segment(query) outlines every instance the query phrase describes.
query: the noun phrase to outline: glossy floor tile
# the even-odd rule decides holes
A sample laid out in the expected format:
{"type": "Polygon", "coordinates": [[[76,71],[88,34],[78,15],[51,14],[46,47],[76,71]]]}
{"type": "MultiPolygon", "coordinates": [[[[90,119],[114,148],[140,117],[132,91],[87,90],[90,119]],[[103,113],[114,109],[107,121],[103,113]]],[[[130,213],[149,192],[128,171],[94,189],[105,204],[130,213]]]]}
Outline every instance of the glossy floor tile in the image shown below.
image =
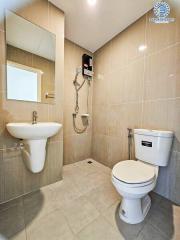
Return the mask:
{"type": "Polygon", "coordinates": [[[121,199],[114,188],[111,183],[111,169],[91,159],[82,161],[69,165],[63,166],[63,180],[54,184],[45,187],[40,190],[4,204],[0,205],[0,240],[149,240],[153,239],[158,240],[180,240],[180,207],[154,193],[151,193],[152,204],[151,209],[144,222],[134,225],[130,225],[125,223],[119,219],[119,207],[121,199]],[[91,160],[91,164],[87,163],[91,160]]]}

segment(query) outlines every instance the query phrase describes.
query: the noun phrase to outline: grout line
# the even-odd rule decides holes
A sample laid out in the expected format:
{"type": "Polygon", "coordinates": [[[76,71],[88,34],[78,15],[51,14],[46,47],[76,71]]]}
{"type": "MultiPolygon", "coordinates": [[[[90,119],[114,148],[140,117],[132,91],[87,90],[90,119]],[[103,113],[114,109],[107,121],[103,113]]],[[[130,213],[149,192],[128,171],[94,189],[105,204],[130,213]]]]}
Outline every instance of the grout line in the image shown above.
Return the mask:
{"type": "Polygon", "coordinates": [[[175,100],[173,101],[178,100],[180,99],[180,97],[176,97],[174,98],[161,98],[155,99],[143,100],[143,103],[148,102],[153,102],[166,101],[171,101],[175,100]]]}
{"type": "Polygon", "coordinates": [[[172,43],[174,44],[167,45],[167,46],[163,48],[152,52],[148,54],[146,54],[146,57],[148,57],[158,54],[171,48],[176,47],[180,45],[180,42],[178,41],[176,42],[172,43]]]}
{"type": "Polygon", "coordinates": [[[78,198],[72,201],[72,202],[77,200],[82,197],[86,199],[85,200],[91,204],[96,210],[98,213],[97,217],[96,217],[85,225],[81,230],[76,233],[74,233],[72,228],[71,227],[67,218],[65,214],[62,215],[65,217],[67,224],[69,227],[74,236],[78,235],[81,231],[82,231],[92,223],[100,216],[100,213],[98,209],[89,201],[85,195],[87,194],[85,193],[86,194],[81,194],[78,198]]]}
{"type": "MultiPolygon", "coordinates": [[[[142,99],[141,114],[140,126],[142,127],[143,126],[144,116],[143,117],[144,113],[144,103],[143,101],[145,97],[145,93],[146,79],[146,57],[144,54],[144,58],[143,73],[143,86],[142,99]]],[[[147,45],[147,35],[148,21],[147,23],[148,19],[147,21],[148,17],[148,14],[145,15],[146,20],[145,27],[145,45],[147,45]]]]}
{"type": "Polygon", "coordinates": [[[144,102],[143,102],[145,95],[145,85],[146,77],[145,79],[146,73],[146,61],[144,56],[143,72],[143,87],[142,96],[142,100],[141,105],[142,103],[141,108],[141,115],[140,124],[141,128],[143,125],[143,121],[144,117],[143,118],[144,110],[144,102]]]}
{"type": "MultiPolygon", "coordinates": [[[[103,106],[103,107],[119,106],[123,105],[132,104],[140,104],[145,102],[149,102],[164,101],[179,100],[180,98],[180,97],[172,97],[168,98],[164,98],[150,99],[144,99],[140,101],[128,101],[115,104],[108,104],[103,106]]],[[[95,104],[94,107],[102,107],[102,106],[101,104],[95,104]]]]}

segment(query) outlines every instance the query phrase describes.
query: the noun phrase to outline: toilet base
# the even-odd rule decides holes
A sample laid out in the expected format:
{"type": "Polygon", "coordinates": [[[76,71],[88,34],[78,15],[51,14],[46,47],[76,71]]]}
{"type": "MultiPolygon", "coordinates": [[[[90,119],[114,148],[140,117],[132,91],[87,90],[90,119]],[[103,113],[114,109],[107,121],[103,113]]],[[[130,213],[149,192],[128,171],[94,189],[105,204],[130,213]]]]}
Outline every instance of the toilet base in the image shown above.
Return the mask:
{"type": "Polygon", "coordinates": [[[135,198],[136,199],[123,198],[120,208],[119,213],[120,218],[125,222],[129,223],[130,224],[137,224],[143,221],[145,218],[151,206],[151,200],[148,194],[144,197],[139,199],[135,198]]]}

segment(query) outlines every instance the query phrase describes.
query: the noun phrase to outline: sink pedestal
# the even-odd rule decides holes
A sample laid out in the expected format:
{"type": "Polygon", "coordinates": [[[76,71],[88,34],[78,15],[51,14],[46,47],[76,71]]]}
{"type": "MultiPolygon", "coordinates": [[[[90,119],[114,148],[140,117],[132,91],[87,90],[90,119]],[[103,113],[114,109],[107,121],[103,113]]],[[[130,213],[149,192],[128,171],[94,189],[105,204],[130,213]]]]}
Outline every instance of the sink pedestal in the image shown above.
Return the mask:
{"type": "Polygon", "coordinates": [[[47,139],[41,139],[39,140],[23,140],[24,147],[23,147],[22,151],[23,159],[25,163],[25,164],[30,171],[34,173],[38,173],[42,171],[44,167],[45,160],[46,154],[46,147],[47,139]]]}
{"type": "Polygon", "coordinates": [[[24,146],[22,149],[23,161],[24,159],[25,164],[30,171],[34,173],[38,173],[42,171],[43,170],[46,156],[46,146],[47,140],[48,138],[53,136],[58,133],[58,131],[62,128],[62,124],[61,124],[54,122],[45,122],[39,123],[39,122],[35,124],[29,123],[9,123],[6,125],[7,129],[12,136],[23,140],[24,146]]]}

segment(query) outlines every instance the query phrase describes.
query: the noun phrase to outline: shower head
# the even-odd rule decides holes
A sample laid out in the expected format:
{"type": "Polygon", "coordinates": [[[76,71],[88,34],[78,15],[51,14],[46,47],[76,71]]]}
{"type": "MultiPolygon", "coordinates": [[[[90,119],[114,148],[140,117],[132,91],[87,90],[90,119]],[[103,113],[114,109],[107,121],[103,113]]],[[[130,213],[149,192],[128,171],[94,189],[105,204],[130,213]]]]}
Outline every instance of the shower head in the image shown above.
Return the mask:
{"type": "Polygon", "coordinates": [[[80,73],[82,73],[82,67],[77,67],[76,69],[76,73],[75,78],[73,82],[75,86],[79,87],[81,85],[77,82],[77,78],[80,73]]]}

